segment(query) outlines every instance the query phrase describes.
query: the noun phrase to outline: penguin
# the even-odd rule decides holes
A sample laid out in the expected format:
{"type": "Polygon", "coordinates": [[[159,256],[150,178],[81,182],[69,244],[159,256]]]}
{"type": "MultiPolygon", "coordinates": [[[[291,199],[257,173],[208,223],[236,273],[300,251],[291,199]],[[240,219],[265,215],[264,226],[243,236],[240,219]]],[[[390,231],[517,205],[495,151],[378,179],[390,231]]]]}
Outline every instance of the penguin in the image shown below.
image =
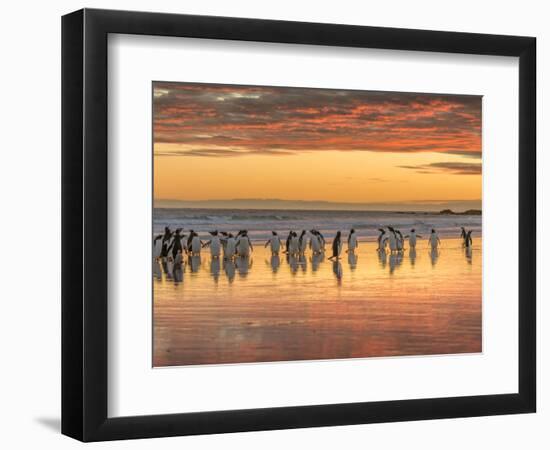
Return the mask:
{"type": "Polygon", "coordinates": [[[188,249],[190,248],[192,256],[193,255],[200,256],[202,245],[202,243],[197,233],[193,232],[191,238],[190,247],[188,247],[188,249]]]}
{"type": "Polygon", "coordinates": [[[299,250],[300,254],[304,254],[307,248],[308,242],[307,233],[306,235],[306,230],[302,230],[302,232],[299,238],[299,250]]]}
{"type": "Polygon", "coordinates": [[[320,240],[323,251],[324,250],[326,243],[326,241],[324,237],[321,233],[320,231],[316,230],[316,234],[317,234],[320,240]]]}
{"type": "Polygon", "coordinates": [[[181,234],[182,229],[178,227],[173,234],[173,238],[172,242],[169,247],[168,250],[172,249],[172,257],[174,261],[178,252],[183,253],[184,249],[186,252],[187,248],[184,239],[185,235],[181,234]]]}
{"type": "Polygon", "coordinates": [[[231,232],[227,234],[227,239],[224,239],[225,244],[224,251],[224,259],[228,260],[233,258],[235,256],[236,250],[236,239],[231,232]]]}
{"type": "Polygon", "coordinates": [[[349,252],[353,253],[358,246],[358,244],[356,234],[354,229],[351,229],[349,234],[348,236],[347,243],[348,247],[347,252],[349,252]]]}
{"type": "Polygon", "coordinates": [[[293,235],[293,231],[291,230],[288,235],[285,244],[285,253],[289,253],[290,242],[293,235]]]}
{"type": "Polygon", "coordinates": [[[411,251],[415,249],[416,248],[417,238],[422,238],[422,236],[416,234],[416,232],[414,228],[410,230],[410,234],[404,237],[409,239],[409,246],[411,251]]]}
{"type": "Polygon", "coordinates": [[[164,229],[164,234],[161,234],[155,237],[153,242],[154,246],[156,245],[157,241],[161,239],[161,250],[159,256],[159,258],[165,258],[168,256],[169,248],[169,244],[173,234],[169,227],[167,225],[164,229]]]}
{"type": "Polygon", "coordinates": [[[466,238],[466,231],[464,227],[461,227],[461,232],[460,236],[462,240],[462,244],[463,248],[465,246],[466,238]]]}
{"type": "Polygon", "coordinates": [[[473,244],[473,241],[471,235],[472,234],[472,230],[470,230],[466,232],[464,239],[464,246],[467,248],[471,248],[473,244]]]}
{"type": "Polygon", "coordinates": [[[338,259],[340,255],[342,246],[341,237],[341,233],[342,232],[338,231],[333,241],[332,246],[332,256],[328,258],[331,259],[338,259]]]}
{"type": "Polygon", "coordinates": [[[241,230],[236,242],[236,247],[238,255],[242,257],[249,257],[250,252],[253,248],[249,238],[246,230],[241,230]]]}
{"type": "Polygon", "coordinates": [[[322,250],[321,244],[321,240],[319,236],[316,231],[317,230],[310,230],[311,237],[310,242],[309,244],[313,254],[314,255],[320,254],[322,250]]]}
{"type": "Polygon", "coordinates": [[[195,233],[194,230],[190,229],[187,241],[187,246],[188,250],[191,249],[191,243],[195,233]]]}
{"type": "Polygon", "coordinates": [[[211,255],[214,258],[219,258],[221,250],[221,242],[217,230],[208,233],[212,235],[212,237],[209,242],[208,242],[203,246],[209,246],[211,255]]]}
{"type": "Polygon", "coordinates": [[[402,252],[404,249],[404,239],[403,235],[400,230],[395,229],[396,237],[397,250],[398,252],[402,252]]]}
{"type": "Polygon", "coordinates": [[[265,243],[264,248],[270,245],[270,247],[272,255],[278,255],[280,250],[281,244],[280,238],[279,237],[276,231],[272,231],[272,237],[265,243]]]}
{"type": "Polygon", "coordinates": [[[433,229],[432,228],[431,233],[429,240],[429,243],[431,247],[432,250],[437,249],[441,242],[435,229],[433,229]]]}
{"type": "Polygon", "coordinates": [[[300,245],[298,236],[296,232],[292,232],[292,236],[291,236],[288,249],[288,253],[292,255],[296,255],[298,254],[300,249],[300,245]]]}
{"type": "Polygon", "coordinates": [[[383,228],[379,228],[380,233],[377,240],[378,240],[378,250],[384,249],[385,245],[382,245],[383,241],[383,240],[387,239],[387,236],[385,236],[386,232],[383,228]]]}

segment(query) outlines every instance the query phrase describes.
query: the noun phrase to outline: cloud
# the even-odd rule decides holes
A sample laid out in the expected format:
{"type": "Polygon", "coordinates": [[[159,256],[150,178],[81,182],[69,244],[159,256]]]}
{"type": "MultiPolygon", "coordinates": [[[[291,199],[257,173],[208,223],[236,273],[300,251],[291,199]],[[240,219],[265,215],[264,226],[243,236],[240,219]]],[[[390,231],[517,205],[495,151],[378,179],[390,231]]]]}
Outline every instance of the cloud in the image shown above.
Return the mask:
{"type": "Polygon", "coordinates": [[[349,151],[402,152],[438,152],[477,158],[481,157],[481,96],[471,96],[298,88],[266,87],[155,82],[153,90],[154,126],[154,142],[185,145],[189,150],[182,151],[181,156],[187,155],[213,157],[237,156],[250,153],[291,154],[295,152],[332,150],[349,151]],[[202,151],[207,148],[237,147],[238,151],[202,151]]]}
{"type": "Polygon", "coordinates": [[[481,163],[444,162],[438,162],[434,163],[417,165],[401,165],[400,168],[414,170],[418,173],[427,174],[442,173],[446,173],[460,175],[478,175],[482,173],[482,167],[481,163]]]}

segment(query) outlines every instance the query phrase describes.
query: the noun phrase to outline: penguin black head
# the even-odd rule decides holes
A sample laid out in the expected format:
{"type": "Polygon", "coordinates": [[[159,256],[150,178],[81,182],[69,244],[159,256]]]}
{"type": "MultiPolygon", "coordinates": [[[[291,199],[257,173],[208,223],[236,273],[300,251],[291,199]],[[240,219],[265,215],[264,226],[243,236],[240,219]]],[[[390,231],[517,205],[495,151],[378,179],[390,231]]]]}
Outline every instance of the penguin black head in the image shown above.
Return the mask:
{"type": "Polygon", "coordinates": [[[431,231],[431,233],[435,233],[435,229],[432,228],[431,231]]]}
{"type": "Polygon", "coordinates": [[[341,231],[337,231],[336,238],[340,238],[341,236],[341,231]]]}
{"type": "Polygon", "coordinates": [[[395,232],[395,229],[393,227],[389,226],[387,227],[391,232],[395,232]]]}
{"type": "Polygon", "coordinates": [[[412,227],[411,232],[415,232],[415,229],[413,228],[412,227]]]}
{"type": "Polygon", "coordinates": [[[275,236],[277,236],[277,232],[276,231],[272,231],[272,235],[275,236]]]}
{"type": "Polygon", "coordinates": [[[179,235],[182,230],[182,228],[179,228],[175,230],[175,233],[179,235]]]}
{"type": "Polygon", "coordinates": [[[211,236],[216,236],[218,235],[218,231],[217,230],[209,232],[209,234],[213,235],[211,236]]]}
{"type": "Polygon", "coordinates": [[[350,230],[350,234],[355,233],[355,231],[353,228],[350,230]]]}
{"type": "Polygon", "coordinates": [[[165,233],[169,233],[170,232],[170,228],[167,226],[166,225],[164,229],[165,233]]]}

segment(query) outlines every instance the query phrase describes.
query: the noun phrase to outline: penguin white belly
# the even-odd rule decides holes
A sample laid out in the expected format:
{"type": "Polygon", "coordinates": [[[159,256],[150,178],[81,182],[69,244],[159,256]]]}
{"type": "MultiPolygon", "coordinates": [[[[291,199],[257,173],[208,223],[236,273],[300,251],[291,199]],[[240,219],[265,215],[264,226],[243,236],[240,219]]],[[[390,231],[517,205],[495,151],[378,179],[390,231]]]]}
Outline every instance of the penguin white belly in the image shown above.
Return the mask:
{"type": "Polygon", "coordinates": [[[318,237],[316,236],[312,236],[311,239],[311,248],[314,253],[319,253],[321,249],[321,245],[318,237]]]}
{"type": "Polygon", "coordinates": [[[272,253],[279,253],[280,249],[280,242],[278,238],[277,237],[273,237],[271,238],[271,242],[270,244],[272,253]]]}
{"type": "Polygon", "coordinates": [[[397,245],[396,238],[392,235],[390,235],[389,240],[389,246],[391,251],[393,251],[397,250],[397,245]]]}
{"type": "Polygon", "coordinates": [[[201,244],[200,239],[198,236],[194,236],[191,243],[191,249],[192,253],[200,253],[201,248],[201,244]]]}
{"type": "Polygon", "coordinates": [[[348,248],[350,251],[354,251],[357,247],[357,239],[354,233],[350,238],[348,244],[348,248]]]}
{"type": "Polygon", "coordinates": [[[240,256],[248,256],[249,254],[249,246],[248,239],[244,238],[242,238],[238,240],[237,245],[237,251],[239,255],[240,256]]]}
{"type": "Polygon", "coordinates": [[[307,247],[307,238],[305,235],[302,239],[302,241],[300,247],[300,252],[303,253],[306,251],[307,247]]]}
{"type": "Polygon", "coordinates": [[[412,234],[411,233],[409,240],[409,244],[411,248],[415,248],[416,246],[417,239],[416,235],[412,234]]]}
{"type": "Polygon", "coordinates": [[[225,254],[227,258],[231,258],[234,256],[236,248],[236,243],[234,238],[229,238],[227,241],[225,248],[225,254]]]}
{"type": "Polygon", "coordinates": [[[217,237],[213,237],[211,241],[210,248],[211,256],[216,257],[218,257],[220,254],[220,247],[221,247],[220,243],[220,239],[216,236],[217,237]]]}
{"type": "Polygon", "coordinates": [[[432,234],[430,237],[430,244],[432,248],[437,248],[438,244],[437,237],[435,234],[432,234]]]}

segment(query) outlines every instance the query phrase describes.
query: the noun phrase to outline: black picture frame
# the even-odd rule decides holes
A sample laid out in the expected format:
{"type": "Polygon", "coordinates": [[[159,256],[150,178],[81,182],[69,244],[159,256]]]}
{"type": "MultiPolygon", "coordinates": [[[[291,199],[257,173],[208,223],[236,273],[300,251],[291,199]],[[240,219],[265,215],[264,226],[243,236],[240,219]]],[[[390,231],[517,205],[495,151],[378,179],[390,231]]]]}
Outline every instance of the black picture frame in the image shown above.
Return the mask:
{"type": "Polygon", "coordinates": [[[308,427],[464,417],[535,412],[536,406],[536,228],[536,38],[525,37],[264,20],[85,9],[62,17],[62,433],[83,441],[93,441],[308,427]],[[320,405],[109,418],[107,414],[108,385],[107,366],[107,283],[108,263],[107,194],[107,38],[110,33],[353,47],[519,57],[519,232],[521,239],[519,249],[519,381],[518,392],[493,395],[320,405]]]}

